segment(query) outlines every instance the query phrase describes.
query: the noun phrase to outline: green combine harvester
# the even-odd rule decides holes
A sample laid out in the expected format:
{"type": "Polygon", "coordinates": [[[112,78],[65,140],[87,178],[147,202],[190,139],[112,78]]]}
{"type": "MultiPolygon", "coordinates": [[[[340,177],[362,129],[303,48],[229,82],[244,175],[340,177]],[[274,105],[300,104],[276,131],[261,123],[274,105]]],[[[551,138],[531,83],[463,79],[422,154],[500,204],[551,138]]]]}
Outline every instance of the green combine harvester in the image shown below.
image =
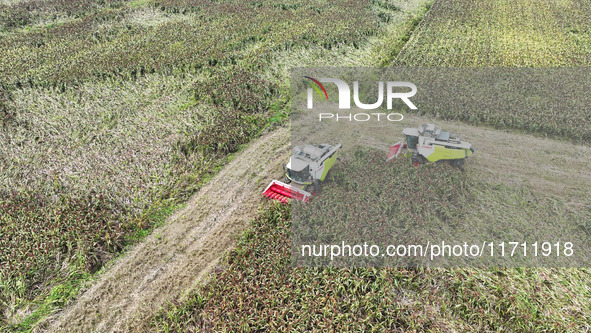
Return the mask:
{"type": "Polygon", "coordinates": [[[335,145],[323,144],[316,145],[310,144],[296,146],[293,150],[289,162],[284,167],[286,173],[287,183],[276,180],[272,181],[263,192],[263,196],[286,203],[290,199],[294,199],[306,202],[311,196],[316,194],[320,186],[320,182],[324,180],[337,159],[337,152],[343,146],[340,144],[335,145]],[[312,187],[313,191],[309,192],[308,187],[312,187]]]}
{"type": "Polygon", "coordinates": [[[387,157],[388,161],[398,156],[405,150],[408,152],[403,155],[410,155],[413,165],[417,165],[429,162],[433,162],[448,161],[451,165],[456,166],[462,169],[465,159],[473,154],[475,150],[471,144],[465,141],[461,141],[457,135],[441,130],[441,128],[433,124],[427,124],[414,128],[404,128],[403,133],[406,137],[405,141],[400,141],[391,147],[387,157]]]}

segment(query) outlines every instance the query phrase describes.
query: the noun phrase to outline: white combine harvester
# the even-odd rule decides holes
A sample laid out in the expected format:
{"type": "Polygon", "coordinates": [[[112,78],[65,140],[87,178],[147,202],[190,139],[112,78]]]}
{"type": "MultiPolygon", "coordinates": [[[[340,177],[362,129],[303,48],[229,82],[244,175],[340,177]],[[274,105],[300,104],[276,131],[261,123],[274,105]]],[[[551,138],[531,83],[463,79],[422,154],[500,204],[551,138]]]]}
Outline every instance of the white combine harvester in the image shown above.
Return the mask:
{"type": "Polygon", "coordinates": [[[442,130],[437,126],[433,124],[427,124],[414,128],[404,128],[403,133],[406,137],[406,141],[400,141],[391,147],[386,160],[390,160],[400,155],[407,148],[411,155],[411,160],[414,165],[430,162],[447,161],[452,165],[462,168],[464,163],[465,159],[473,154],[475,150],[471,144],[460,140],[458,136],[442,130]]]}
{"type": "Polygon", "coordinates": [[[287,179],[286,183],[277,180],[273,180],[262,193],[265,196],[286,203],[288,199],[294,199],[305,202],[318,191],[320,182],[324,180],[337,159],[337,151],[342,147],[341,143],[334,146],[327,144],[321,144],[317,145],[307,144],[308,145],[296,146],[293,150],[289,162],[284,167],[287,179]],[[306,191],[311,185],[313,189],[313,192],[306,191]]]}

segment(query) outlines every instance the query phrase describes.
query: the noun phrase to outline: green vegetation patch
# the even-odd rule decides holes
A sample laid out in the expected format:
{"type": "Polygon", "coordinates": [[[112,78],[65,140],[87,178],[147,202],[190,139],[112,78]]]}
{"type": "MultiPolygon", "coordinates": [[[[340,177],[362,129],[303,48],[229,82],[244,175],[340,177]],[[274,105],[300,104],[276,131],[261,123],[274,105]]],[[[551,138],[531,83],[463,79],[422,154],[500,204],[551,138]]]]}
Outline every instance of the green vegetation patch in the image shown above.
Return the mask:
{"type": "Polygon", "coordinates": [[[119,248],[119,240],[123,232],[117,218],[109,208],[110,204],[101,196],[78,198],[64,195],[54,204],[50,199],[35,194],[14,192],[10,193],[0,192],[0,260],[3,264],[0,268],[0,304],[9,311],[16,309],[35,296],[35,292],[29,288],[33,284],[41,286],[52,279],[59,280],[86,272],[95,272],[109,254],[119,248]]]}
{"type": "MultiPolygon", "coordinates": [[[[472,0],[466,1],[444,0],[435,2],[402,50],[390,65],[409,66],[458,67],[565,67],[590,66],[591,62],[591,20],[589,16],[591,5],[588,1],[548,1],[542,2],[501,0],[487,1],[472,0]]],[[[527,114],[513,112],[510,108],[492,115],[477,114],[465,108],[450,109],[444,114],[430,110],[425,111],[448,119],[458,119],[475,124],[485,123],[501,128],[509,127],[536,133],[546,134],[588,142],[591,138],[588,130],[591,126],[591,119],[588,110],[564,107],[560,112],[540,106],[531,108],[527,114]]],[[[542,79],[540,85],[546,84],[542,79]]]]}

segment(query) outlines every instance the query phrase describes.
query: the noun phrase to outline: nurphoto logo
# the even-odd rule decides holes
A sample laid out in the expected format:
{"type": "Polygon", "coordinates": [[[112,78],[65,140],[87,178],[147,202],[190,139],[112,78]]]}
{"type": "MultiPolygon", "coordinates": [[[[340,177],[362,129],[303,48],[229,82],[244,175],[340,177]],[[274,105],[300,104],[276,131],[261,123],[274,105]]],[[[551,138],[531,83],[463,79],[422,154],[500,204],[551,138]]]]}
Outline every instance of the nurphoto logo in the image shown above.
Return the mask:
{"type": "MultiPolygon", "coordinates": [[[[326,83],[334,83],[338,89],[338,99],[339,109],[351,109],[351,93],[349,85],[343,80],[332,78],[321,78],[318,80],[308,76],[304,76],[308,81],[307,82],[310,87],[307,91],[307,105],[308,109],[313,109],[313,93],[315,89],[322,99],[329,100],[327,92],[321,82],[326,83]]],[[[392,109],[393,99],[400,99],[411,109],[415,110],[418,108],[408,99],[415,95],[417,91],[416,85],[410,82],[394,81],[386,81],[386,93],[387,109],[392,109]],[[410,92],[395,92],[394,88],[405,87],[410,88],[410,92]]],[[[353,99],[356,106],[361,109],[368,110],[373,110],[382,106],[384,99],[384,81],[378,81],[378,93],[377,102],[370,104],[362,103],[359,98],[359,81],[353,81],[353,99]]]]}
{"type": "MultiPolygon", "coordinates": [[[[331,83],[335,84],[338,90],[338,108],[342,110],[347,110],[351,109],[351,90],[349,85],[343,80],[332,78],[324,78],[316,79],[309,76],[304,76],[309,87],[307,90],[307,109],[314,109],[314,91],[316,91],[322,100],[329,100],[327,91],[322,83],[331,83]]],[[[416,85],[410,82],[396,81],[387,81],[385,85],[386,87],[386,99],[387,109],[391,110],[393,106],[393,100],[398,99],[402,101],[412,110],[418,109],[410,99],[416,94],[417,90],[416,85]],[[395,91],[396,88],[408,88],[411,90],[405,92],[395,91]]],[[[338,113],[319,113],[319,121],[323,121],[323,119],[332,119],[336,121],[343,120],[363,122],[375,119],[378,121],[385,120],[398,122],[403,120],[404,116],[399,113],[350,113],[346,115],[342,115],[338,113]]],[[[355,105],[362,110],[374,110],[381,107],[384,101],[384,81],[378,81],[378,95],[375,103],[367,104],[360,101],[360,86],[359,81],[353,81],[353,100],[355,105]]]]}

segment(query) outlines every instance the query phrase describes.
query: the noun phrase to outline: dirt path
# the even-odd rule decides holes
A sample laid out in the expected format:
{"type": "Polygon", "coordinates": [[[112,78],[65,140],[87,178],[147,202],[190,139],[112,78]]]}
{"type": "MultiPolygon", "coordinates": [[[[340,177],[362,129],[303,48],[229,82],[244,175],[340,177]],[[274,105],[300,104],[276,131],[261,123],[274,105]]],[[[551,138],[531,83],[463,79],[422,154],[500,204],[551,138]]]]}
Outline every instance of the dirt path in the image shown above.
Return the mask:
{"type": "Polygon", "coordinates": [[[287,129],[281,128],[256,141],[238,155],[216,176],[187,203],[186,207],[173,215],[165,225],[157,229],[142,242],[129,251],[98,277],[97,281],[57,317],[48,319],[48,331],[71,332],[116,332],[145,331],[143,318],[169,301],[177,299],[197,283],[227,249],[231,248],[249,221],[254,215],[263,198],[260,193],[272,178],[281,176],[281,164],[288,158],[289,144],[289,133],[287,129]]]}

